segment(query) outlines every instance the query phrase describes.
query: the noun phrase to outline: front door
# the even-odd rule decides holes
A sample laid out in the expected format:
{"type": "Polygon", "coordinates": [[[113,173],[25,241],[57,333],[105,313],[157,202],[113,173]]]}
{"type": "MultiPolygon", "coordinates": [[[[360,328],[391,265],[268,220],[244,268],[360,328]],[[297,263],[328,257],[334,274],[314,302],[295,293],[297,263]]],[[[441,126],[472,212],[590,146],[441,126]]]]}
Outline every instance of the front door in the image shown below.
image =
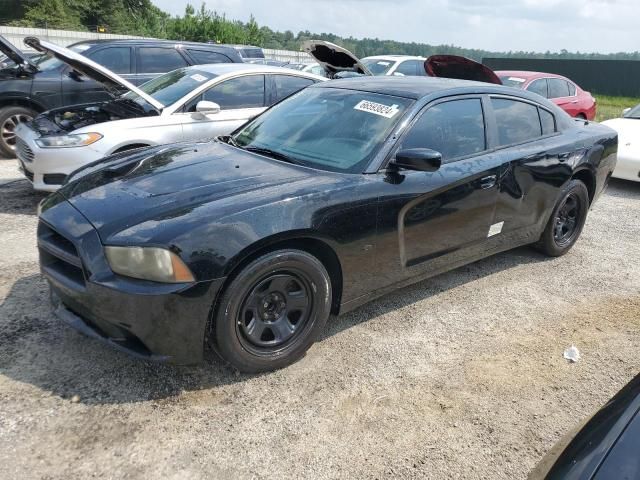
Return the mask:
{"type": "Polygon", "coordinates": [[[494,225],[493,221],[497,195],[497,182],[501,162],[498,156],[488,152],[482,99],[478,97],[464,97],[433,104],[415,121],[399,144],[399,149],[429,148],[442,153],[443,163],[438,171],[431,173],[404,170],[380,172],[381,192],[378,214],[379,247],[377,253],[380,268],[384,270],[384,285],[423,274],[426,271],[436,271],[469,257],[491,236],[501,233],[501,225],[494,225]]]}

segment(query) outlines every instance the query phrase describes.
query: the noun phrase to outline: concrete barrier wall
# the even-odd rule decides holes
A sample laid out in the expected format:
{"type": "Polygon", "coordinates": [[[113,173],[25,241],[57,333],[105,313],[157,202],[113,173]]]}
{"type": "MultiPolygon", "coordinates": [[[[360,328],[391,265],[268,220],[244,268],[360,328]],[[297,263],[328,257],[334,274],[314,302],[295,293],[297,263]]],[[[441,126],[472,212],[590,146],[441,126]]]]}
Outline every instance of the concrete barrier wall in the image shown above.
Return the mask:
{"type": "MultiPolygon", "coordinates": [[[[136,36],[109,34],[103,34],[92,32],[88,32],[59,30],[35,28],[0,26],[0,34],[21,50],[29,50],[23,42],[24,38],[30,36],[35,36],[61,46],[66,46],[79,41],[102,39],[119,39],[146,38],[136,36]]],[[[306,52],[301,52],[282,50],[264,49],[264,53],[267,58],[294,63],[306,63],[314,61],[306,52]]]]}

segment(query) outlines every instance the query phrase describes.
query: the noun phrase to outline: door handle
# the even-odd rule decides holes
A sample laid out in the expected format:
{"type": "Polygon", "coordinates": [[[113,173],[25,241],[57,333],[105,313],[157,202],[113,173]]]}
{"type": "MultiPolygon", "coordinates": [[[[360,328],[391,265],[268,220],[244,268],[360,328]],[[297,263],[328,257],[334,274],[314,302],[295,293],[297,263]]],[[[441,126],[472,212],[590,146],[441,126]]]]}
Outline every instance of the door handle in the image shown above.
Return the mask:
{"type": "Polygon", "coordinates": [[[578,102],[578,100],[574,100],[570,102],[573,104],[577,104],[578,102]]]}
{"type": "Polygon", "coordinates": [[[495,175],[490,175],[480,179],[480,185],[481,189],[487,189],[491,188],[496,184],[497,176],[495,175]]]}

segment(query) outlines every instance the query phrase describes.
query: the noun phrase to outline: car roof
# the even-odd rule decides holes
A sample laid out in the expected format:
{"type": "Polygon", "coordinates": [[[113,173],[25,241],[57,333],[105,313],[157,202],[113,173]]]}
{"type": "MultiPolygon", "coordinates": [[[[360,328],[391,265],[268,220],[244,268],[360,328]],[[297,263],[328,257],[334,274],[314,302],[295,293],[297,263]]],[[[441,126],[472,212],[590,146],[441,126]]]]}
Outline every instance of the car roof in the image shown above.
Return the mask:
{"type": "Polygon", "coordinates": [[[204,71],[210,73],[218,75],[222,75],[235,72],[246,72],[263,73],[267,74],[272,73],[284,73],[308,76],[314,76],[309,73],[283,67],[259,64],[239,63],[218,63],[216,64],[206,64],[190,66],[186,68],[204,71]]]}
{"type": "MultiPolygon", "coordinates": [[[[414,99],[419,99],[436,92],[455,89],[467,88],[471,91],[476,91],[480,88],[490,91],[504,92],[507,87],[487,83],[456,79],[412,76],[399,77],[391,76],[360,76],[350,78],[334,80],[324,83],[321,87],[332,88],[340,88],[358,90],[414,99]]],[[[516,92],[515,88],[508,91],[516,92]]]]}
{"type": "Polygon", "coordinates": [[[375,55],[366,57],[363,58],[370,59],[379,59],[383,60],[386,59],[395,61],[402,60],[412,59],[419,60],[426,60],[426,58],[424,57],[419,56],[397,55],[375,55]]]}
{"type": "Polygon", "coordinates": [[[233,49],[232,47],[225,45],[204,43],[200,42],[179,41],[175,40],[149,39],[98,39],[94,40],[88,40],[77,42],[67,47],[67,48],[78,45],[87,45],[91,46],[103,44],[119,44],[154,45],[168,45],[173,46],[178,45],[192,47],[216,49],[233,49]]]}
{"type": "Polygon", "coordinates": [[[539,78],[544,78],[549,77],[566,79],[566,77],[557,74],[540,72],[530,71],[506,70],[498,70],[494,72],[500,76],[511,76],[523,78],[526,80],[529,80],[539,78]]]}

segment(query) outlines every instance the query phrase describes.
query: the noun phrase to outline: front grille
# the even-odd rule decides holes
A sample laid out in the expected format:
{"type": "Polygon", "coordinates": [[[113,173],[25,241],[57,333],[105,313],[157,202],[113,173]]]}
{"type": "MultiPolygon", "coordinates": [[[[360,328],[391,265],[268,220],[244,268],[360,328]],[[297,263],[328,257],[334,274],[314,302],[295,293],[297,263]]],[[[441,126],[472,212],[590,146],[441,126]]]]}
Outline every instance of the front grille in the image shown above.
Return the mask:
{"type": "Polygon", "coordinates": [[[25,162],[33,162],[34,154],[30,147],[20,137],[16,137],[16,154],[19,159],[25,162]]]}
{"type": "Polygon", "coordinates": [[[72,242],[57,232],[44,222],[40,221],[38,227],[38,244],[42,268],[48,273],[65,283],[81,288],[85,288],[85,279],[82,262],[79,256],[76,248],[72,242]]]}
{"type": "Polygon", "coordinates": [[[62,185],[66,179],[66,175],[64,174],[45,174],[43,177],[43,182],[48,185],[62,185]]]}

